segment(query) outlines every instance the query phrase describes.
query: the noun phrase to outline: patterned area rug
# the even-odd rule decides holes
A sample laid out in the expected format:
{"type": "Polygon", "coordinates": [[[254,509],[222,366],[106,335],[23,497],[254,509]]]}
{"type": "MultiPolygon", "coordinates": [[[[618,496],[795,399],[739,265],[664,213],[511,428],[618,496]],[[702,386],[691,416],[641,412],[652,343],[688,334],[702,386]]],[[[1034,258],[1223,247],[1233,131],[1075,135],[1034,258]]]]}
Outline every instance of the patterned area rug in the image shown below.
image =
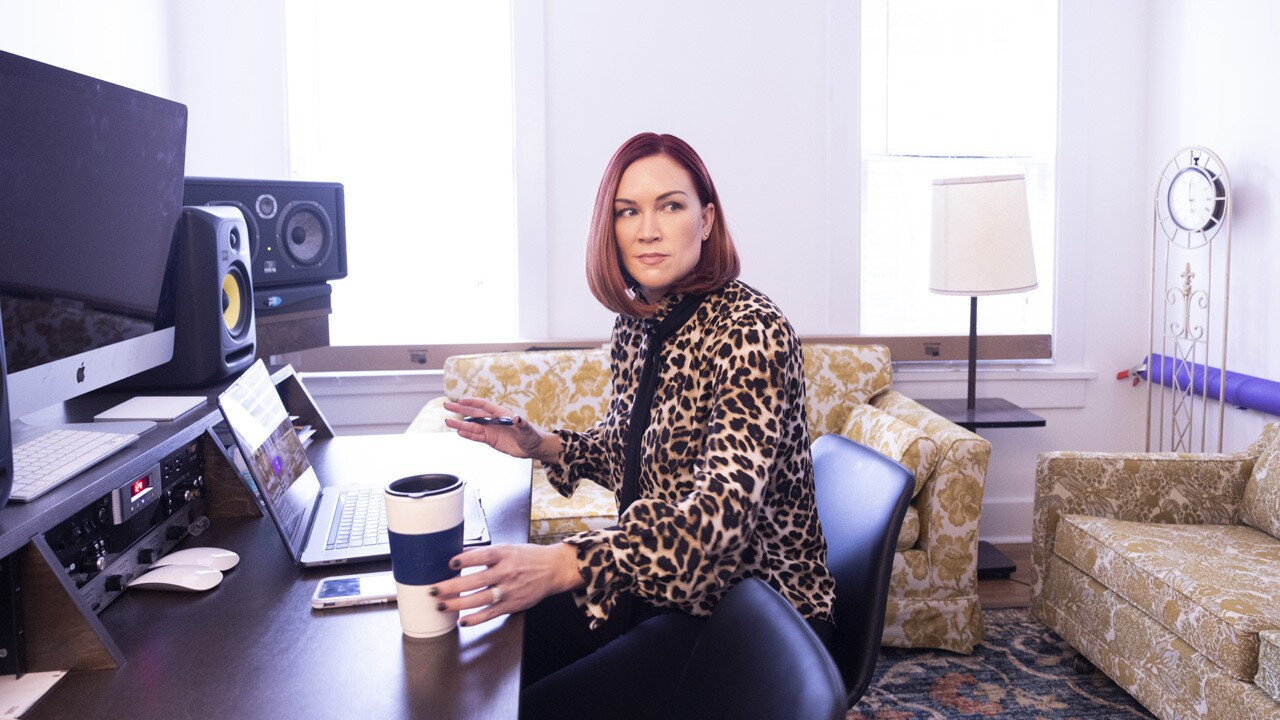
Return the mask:
{"type": "Polygon", "coordinates": [[[1050,629],[1032,618],[1027,609],[985,610],[985,640],[969,657],[948,652],[884,648],[870,689],[847,716],[847,720],[902,720],[948,718],[1021,718],[1031,720],[1138,718],[1154,717],[1096,668],[1082,675],[1073,670],[1074,650],[1050,629]]]}

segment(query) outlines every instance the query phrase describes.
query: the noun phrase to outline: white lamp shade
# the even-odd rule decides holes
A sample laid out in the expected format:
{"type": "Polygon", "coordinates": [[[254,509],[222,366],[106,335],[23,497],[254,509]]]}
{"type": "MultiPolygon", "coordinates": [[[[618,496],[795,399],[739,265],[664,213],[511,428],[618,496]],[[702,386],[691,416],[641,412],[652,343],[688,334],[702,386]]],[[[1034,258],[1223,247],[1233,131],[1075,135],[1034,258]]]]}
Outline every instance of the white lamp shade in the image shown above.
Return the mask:
{"type": "Polygon", "coordinates": [[[930,262],[930,290],[935,293],[972,296],[1002,294],[1028,291],[1037,287],[1024,175],[1012,175],[934,180],[932,199],[932,238],[930,262]]]}

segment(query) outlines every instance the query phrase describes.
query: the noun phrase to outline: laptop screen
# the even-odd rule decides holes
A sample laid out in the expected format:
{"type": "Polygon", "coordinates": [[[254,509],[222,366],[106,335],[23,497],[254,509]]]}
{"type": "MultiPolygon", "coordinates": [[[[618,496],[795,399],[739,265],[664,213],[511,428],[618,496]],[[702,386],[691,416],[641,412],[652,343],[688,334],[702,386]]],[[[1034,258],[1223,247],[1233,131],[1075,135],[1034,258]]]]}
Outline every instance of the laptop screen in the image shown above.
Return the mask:
{"type": "Polygon", "coordinates": [[[258,360],[219,397],[219,404],[227,423],[247,461],[249,473],[279,529],[291,555],[297,560],[300,556],[320,488],[320,484],[289,416],[262,361],[258,360]]]}

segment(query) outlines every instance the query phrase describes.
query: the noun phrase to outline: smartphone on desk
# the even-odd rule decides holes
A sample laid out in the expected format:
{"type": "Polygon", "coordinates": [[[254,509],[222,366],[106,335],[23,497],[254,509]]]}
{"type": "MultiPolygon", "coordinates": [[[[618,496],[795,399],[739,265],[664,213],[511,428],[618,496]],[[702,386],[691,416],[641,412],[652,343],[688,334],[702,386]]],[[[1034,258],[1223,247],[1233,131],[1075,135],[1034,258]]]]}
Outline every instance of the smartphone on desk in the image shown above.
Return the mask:
{"type": "Polygon", "coordinates": [[[397,592],[395,582],[391,572],[384,572],[336,576],[320,579],[312,598],[312,608],[323,609],[390,602],[395,600],[397,592]]]}

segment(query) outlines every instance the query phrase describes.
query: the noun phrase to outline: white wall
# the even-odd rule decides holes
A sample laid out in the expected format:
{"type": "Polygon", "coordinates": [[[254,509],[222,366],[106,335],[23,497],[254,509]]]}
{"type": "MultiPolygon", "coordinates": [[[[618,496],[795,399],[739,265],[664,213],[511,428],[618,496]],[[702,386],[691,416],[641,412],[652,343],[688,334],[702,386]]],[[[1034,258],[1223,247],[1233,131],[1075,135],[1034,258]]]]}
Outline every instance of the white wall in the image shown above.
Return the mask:
{"type": "Polygon", "coordinates": [[[213,3],[196,0],[115,0],[107,4],[78,0],[0,0],[0,49],[185,103],[189,107],[186,174],[254,178],[288,178],[289,172],[284,84],[284,0],[221,0],[213,3]]]}
{"type": "Polygon", "coordinates": [[[73,0],[43,0],[39,3],[22,0],[0,0],[0,49],[153,94],[173,99],[173,69],[165,60],[169,55],[170,40],[164,0],[123,0],[111,3],[77,2],[73,0]]]}
{"type": "MultiPolygon", "coordinates": [[[[833,282],[828,272],[828,247],[853,233],[857,225],[843,228],[835,239],[827,231],[827,153],[829,134],[856,137],[857,127],[829,128],[827,120],[826,5],[822,2],[765,2],[657,0],[638,6],[590,0],[552,1],[545,3],[549,297],[551,308],[585,308],[571,313],[551,313],[549,331],[555,337],[602,337],[613,320],[588,292],[583,271],[583,247],[597,183],[610,154],[627,138],[641,131],[670,132],[690,142],[703,158],[716,181],[726,218],[744,260],[743,279],[774,297],[801,333],[827,332],[833,282]]],[[[857,192],[833,201],[846,217],[857,218],[857,192]]],[[[851,318],[838,317],[838,325],[848,330],[851,318]]]]}
{"type": "MultiPolygon", "coordinates": [[[[562,337],[598,337],[610,319],[592,300],[582,276],[582,244],[598,177],[612,149],[636,131],[653,130],[680,134],[698,149],[715,177],[744,263],[743,278],[773,296],[802,334],[851,333],[857,300],[845,278],[857,271],[854,239],[859,225],[857,167],[857,11],[854,2],[747,3],[719,0],[690,4],[669,0],[646,3],[643,18],[619,12],[617,3],[548,1],[545,15],[549,294],[552,308],[588,308],[578,313],[550,315],[550,333],[562,337]]],[[[1030,536],[1034,465],[1037,452],[1052,449],[1134,450],[1142,447],[1144,393],[1113,380],[1116,371],[1133,365],[1145,351],[1145,290],[1140,269],[1148,263],[1148,179],[1144,165],[1148,3],[1074,0],[1062,4],[1062,105],[1058,288],[1066,300],[1059,305],[1057,359],[1052,367],[1032,366],[987,374],[981,389],[1033,408],[1048,419],[1047,428],[983,431],[995,445],[984,499],[983,537],[1016,541],[1030,536]]],[[[962,373],[919,373],[900,367],[894,384],[917,397],[963,396],[962,373]]]]}
{"type": "MultiPolygon", "coordinates": [[[[1280,99],[1272,88],[1280,68],[1280,47],[1274,40],[1274,30],[1280,23],[1280,4],[1258,0],[1172,0],[1152,4],[1152,38],[1148,114],[1147,172],[1153,180],[1166,160],[1180,147],[1202,144],[1217,153],[1229,171],[1233,195],[1233,226],[1227,369],[1272,380],[1280,380],[1280,317],[1273,292],[1280,269],[1277,240],[1280,236],[1280,144],[1277,140],[1280,99]]],[[[1262,425],[1277,418],[1253,411],[1228,409],[1224,426],[1224,450],[1239,450],[1257,437],[1262,425]]]]}
{"type": "MultiPolygon", "coordinates": [[[[803,334],[848,333],[856,313],[856,298],[845,278],[854,272],[853,236],[858,226],[857,139],[857,9],[854,0],[771,2],[653,0],[641,6],[609,0],[546,0],[516,13],[519,72],[544,84],[545,92],[521,112],[525,178],[544,181],[521,201],[538,203],[545,216],[521,225],[521,237],[522,267],[545,273],[548,334],[561,337],[602,337],[612,321],[585,289],[582,246],[596,184],[608,156],[621,141],[642,129],[676,133],[693,143],[713,172],[744,261],[743,277],[774,297],[803,334]]],[[[1146,392],[1113,379],[1116,371],[1136,364],[1146,351],[1151,195],[1156,173],[1168,154],[1187,143],[1209,144],[1228,164],[1236,191],[1235,266],[1232,290],[1232,370],[1280,379],[1280,340],[1265,331],[1277,325],[1267,292],[1280,260],[1267,243],[1278,235],[1275,124],[1277,104],[1265,85],[1280,60],[1265,30],[1278,24],[1280,9],[1265,0],[1065,0],[1062,4],[1062,102],[1056,363],[983,371],[980,390],[1033,408],[1049,421],[1044,429],[986,431],[994,449],[984,503],[983,536],[996,541],[1029,538],[1035,456],[1046,449],[1135,450],[1144,446],[1146,392]]],[[[184,101],[192,108],[189,173],[246,177],[286,177],[282,0],[133,1],[107,9],[69,0],[0,0],[0,47],[184,101]]],[[[917,396],[963,395],[963,372],[898,369],[894,384],[917,396]]],[[[1227,450],[1239,449],[1254,437],[1265,416],[1229,410],[1227,450]]]]}
{"type": "Polygon", "coordinates": [[[285,92],[284,0],[220,0],[211,3],[198,0],[178,0],[166,3],[172,40],[170,59],[173,75],[173,98],[189,106],[187,175],[263,179],[286,179],[290,177],[287,112],[285,92]]]}

